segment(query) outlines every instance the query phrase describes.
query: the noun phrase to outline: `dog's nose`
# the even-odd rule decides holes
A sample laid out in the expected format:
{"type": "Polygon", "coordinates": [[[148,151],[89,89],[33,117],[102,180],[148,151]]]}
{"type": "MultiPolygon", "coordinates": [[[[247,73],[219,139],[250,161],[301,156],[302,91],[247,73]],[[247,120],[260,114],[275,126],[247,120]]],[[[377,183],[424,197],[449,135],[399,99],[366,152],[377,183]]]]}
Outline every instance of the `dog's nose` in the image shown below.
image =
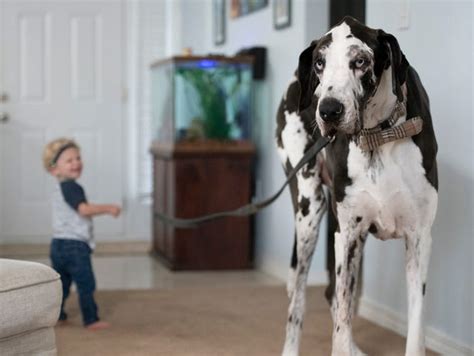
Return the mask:
{"type": "Polygon", "coordinates": [[[343,104],[339,100],[329,97],[331,98],[326,98],[321,101],[319,105],[319,112],[322,119],[326,122],[331,122],[339,120],[344,110],[343,104]]]}

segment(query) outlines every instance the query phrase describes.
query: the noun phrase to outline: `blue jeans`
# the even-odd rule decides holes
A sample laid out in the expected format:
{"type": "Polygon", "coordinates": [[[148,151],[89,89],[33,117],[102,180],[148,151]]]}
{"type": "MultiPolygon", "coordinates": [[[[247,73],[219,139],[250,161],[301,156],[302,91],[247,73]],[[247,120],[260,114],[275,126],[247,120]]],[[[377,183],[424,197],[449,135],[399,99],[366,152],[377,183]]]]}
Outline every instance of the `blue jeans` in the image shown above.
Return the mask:
{"type": "Polygon", "coordinates": [[[84,325],[86,326],[99,320],[97,310],[97,306],[94,300],[93,294],[95,290],[95,279],[91,262],[91,250],[87,243],[82,241],[67,239],[53,238],[50,250],[50,256],[52,263],[52,267],[60,274],[63,291],[63,298],[59,320],[67,320],[67,315],[64,310],[65,301],[69,295],[71,285],[72,281],[76,284],[79,297],[79,303],[82,315],[84,325]]]}

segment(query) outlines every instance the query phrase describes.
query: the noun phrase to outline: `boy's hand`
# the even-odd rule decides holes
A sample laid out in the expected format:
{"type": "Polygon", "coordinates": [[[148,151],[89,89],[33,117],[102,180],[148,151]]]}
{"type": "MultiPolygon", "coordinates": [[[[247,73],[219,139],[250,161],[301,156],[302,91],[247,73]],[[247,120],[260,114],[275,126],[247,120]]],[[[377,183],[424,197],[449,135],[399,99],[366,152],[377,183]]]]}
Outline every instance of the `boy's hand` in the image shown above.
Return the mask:
{"type": "Polygon", "coordinates": [[[109,214],[115,217],[118,217],[120,215],[121,211],[121,207],[117,205],[111,205],[109,208],[109,214]]]}

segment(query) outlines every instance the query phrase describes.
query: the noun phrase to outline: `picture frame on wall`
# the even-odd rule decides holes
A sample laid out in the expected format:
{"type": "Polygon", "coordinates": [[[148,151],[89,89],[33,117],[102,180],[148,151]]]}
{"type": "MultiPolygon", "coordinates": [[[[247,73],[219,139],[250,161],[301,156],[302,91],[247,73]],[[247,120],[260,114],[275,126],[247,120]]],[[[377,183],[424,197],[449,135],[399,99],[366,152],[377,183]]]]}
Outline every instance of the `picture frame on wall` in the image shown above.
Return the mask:
{"type": "Polygon", "coordinates": [[[222,45],[225,43],[226,37],[225,24],[226,26],[225,15],[225,4],[226,0],[213,0],[213,37],[213,41],[215,45],[222,45]]]}
{"type": "Polygon", "coordinates": [[[232,19],[247,15],[259,10],[264,9],[268,4],[268,0],[231,0],[231,6],[230,15],[232,19]]]}
{"type": "Polygon", "coordinates": [[[283,29],[289,27],[291,24],[291,0],[273,0],[273,20],[275,29],[283,29]]]}

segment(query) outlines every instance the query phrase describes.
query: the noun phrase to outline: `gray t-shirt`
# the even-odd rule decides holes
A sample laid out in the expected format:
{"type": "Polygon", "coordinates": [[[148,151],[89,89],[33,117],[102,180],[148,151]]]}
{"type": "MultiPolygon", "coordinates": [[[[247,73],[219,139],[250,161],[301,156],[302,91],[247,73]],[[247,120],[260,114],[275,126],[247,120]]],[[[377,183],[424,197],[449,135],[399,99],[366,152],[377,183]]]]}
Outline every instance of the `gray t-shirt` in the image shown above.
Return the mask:
{"type": "Polygon", "coordinates": [[[88,217],[84,217],[79,214],[78,208],[81,203],[86,203],[87,201],[83,188],[74,180],[67,180],[58,183],[55,189],[52,202],[53,208],[53,238],[82,240],[88,244],[92,250],[95,246],[93,231],[92,219],[88,217]]]}

